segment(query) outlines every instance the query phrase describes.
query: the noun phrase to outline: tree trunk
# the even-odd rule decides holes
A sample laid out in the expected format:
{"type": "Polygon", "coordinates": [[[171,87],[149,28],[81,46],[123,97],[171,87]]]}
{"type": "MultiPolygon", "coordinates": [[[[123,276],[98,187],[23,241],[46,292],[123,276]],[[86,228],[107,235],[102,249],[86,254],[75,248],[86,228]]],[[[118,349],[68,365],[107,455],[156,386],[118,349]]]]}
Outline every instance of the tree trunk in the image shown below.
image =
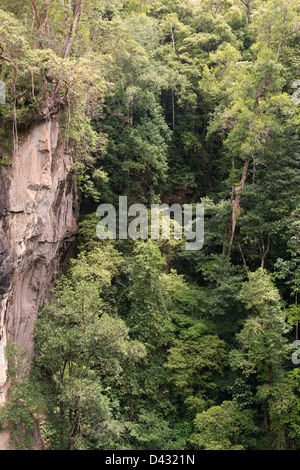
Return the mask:
{"type": "Polygon", "coordinates": [[[263,250],[262,251],[262,255],[261,268],[264,269],[264,265],[266,256],[268,254],[270,247],[270,234],[268,234],[267,243],[267,245],[265,249],[263,238],[263,235],[262,238],[262,246],[263,250]]]}
{"type": "Polygon", "coordinates": [[[64,50],[63,55],[64,59],[69,58],[70,54],[70,52],[73,42],[76,30],[77,25],[81,15],[83,6],[84,0],[79,0],[77,3],[72,23],[68,34],[66,37],[63,50],[64,50]]]}
{"type": "Polygon", "coordinates": [[[240,203],[242,191],[244,187],[246,179],[249,166],[250,158],[251,157],[248,157],[244,164],[242,176],[242,178],[239,186],[235,187],[233,187],[233,195],[235,192],[236,196],[235,199],[233,203],[232,218],[231,233],[230,237],[229,250],[228,257],[230,258],[231,254],[232,246],[235,233],[237,217],[237,215],[240,209],[240,203]]]}

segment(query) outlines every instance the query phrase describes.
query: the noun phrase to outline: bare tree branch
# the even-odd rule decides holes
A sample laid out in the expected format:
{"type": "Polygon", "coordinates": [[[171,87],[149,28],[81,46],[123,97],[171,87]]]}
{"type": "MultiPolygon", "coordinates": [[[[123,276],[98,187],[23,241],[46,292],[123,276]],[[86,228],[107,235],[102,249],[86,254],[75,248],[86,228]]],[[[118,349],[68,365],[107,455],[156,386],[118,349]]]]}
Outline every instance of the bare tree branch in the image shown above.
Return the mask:
{"type": "Polygon", "coordinates": [[[31,1],[33,8],[35,16],[35,19],[37,23],[37,29],[39,30],[41,27],[41,20],[38,9],[37,5],[35,0],[31,0],[31,1]]]}
{"type": "Polygon", "coordinates": [[[66,36],[63,48],[63,57],[65,58],[69,58],[70,54],[70,52],[73,42],[77,26],[78,23],[81,15],[84,2],[84,0],[78,0],[75,10],[75,11],[68,35],[66,36]]]}

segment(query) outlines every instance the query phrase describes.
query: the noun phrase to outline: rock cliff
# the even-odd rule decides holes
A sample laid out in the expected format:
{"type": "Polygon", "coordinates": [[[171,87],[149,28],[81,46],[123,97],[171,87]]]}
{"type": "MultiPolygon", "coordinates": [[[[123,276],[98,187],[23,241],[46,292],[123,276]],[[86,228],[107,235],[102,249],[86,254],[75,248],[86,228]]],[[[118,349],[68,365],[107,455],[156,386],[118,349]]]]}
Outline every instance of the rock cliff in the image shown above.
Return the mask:
{"type": "Polygon", "coordinates": [[[48,298],[60,265],[65,262],[76,235],[78,208],[78,198],[72,170],[72,161],[70,156],[64,152],[58,121],[50,120],[37,124],[23,137],[11,166],[0,166],[0,379],[0,402],[5,399],[6,386],[6,367],[4,353],[4,348],[7,341],[12,340],[23,346],[32,355],[32,343],[31,334],[40,304],[48,298]]]}

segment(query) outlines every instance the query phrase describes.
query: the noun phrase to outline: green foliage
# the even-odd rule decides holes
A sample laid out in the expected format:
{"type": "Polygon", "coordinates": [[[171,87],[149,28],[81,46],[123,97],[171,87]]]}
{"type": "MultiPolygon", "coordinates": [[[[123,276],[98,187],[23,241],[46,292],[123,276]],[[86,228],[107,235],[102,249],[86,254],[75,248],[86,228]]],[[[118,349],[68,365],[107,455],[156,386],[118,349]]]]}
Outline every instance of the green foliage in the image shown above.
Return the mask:
{"type": "Polygon", "coordinates": [[[14,344],[6,348],[12,386],[1,419],[13,437],[12,447],[30,447],[34,428],[46,417],[42,435],[48,449],[102,450],[107,449],[180,449],[223,450],[300,448],[299,399],[299,372],[291,366],[292,327],[298,339],[299,305],[299,105],[293,94],[299,82],[299,6],[297,1],[157,0],[54,1],[10,2],[2,0],[0,14],[0,79],[6,83],[7,103],[1,107],[1,164],[8,164],[18,141],[18,133],[41,119],[58,119],[61,125],[64,150],[73,156],[78,187],[83,197],[76,256],[57,282],[51,301],[42,306],[34,329],[34,373],[30,374],[27,360],[14,344]],[[129,203],[203,203],[205,207],[205,243],[202,251],[184,251],[184,240],[109,240],[100,242],[96,234],[95,202],[116,204],[120,195],[127,195],[129,203]]]}
{"type": "Polygon", "coordinates": [[[129,427],[130,431],[130,435],[133,440],[133,449],[141,449],[150,450],[154,449],[163,450],[176,450],[180,447],[184,446],[184,441],[179,439],[174,429],[170,428],[168,421],[164,420],[154,412],[149,412],[145,410],[141,410],[138,423],[134,424],[129,427]]]}
{"type": "Polygon", "coordinates": [[[128,317],[128,323],[131,328],[131,332],[143,341],[158,346],[167,345],[171,339],[173,329],[170,316],[170,311],[168,308],[168,298],[165,291],[163,281],[160,277],[160,273],[165,262],[164,258],[156,245],[150,241],[146,243],[141,242],[136,244],[134,251],[134,256],[130,276],[130,280],[132,284],[130,295],[131,308],[128,317]]]}

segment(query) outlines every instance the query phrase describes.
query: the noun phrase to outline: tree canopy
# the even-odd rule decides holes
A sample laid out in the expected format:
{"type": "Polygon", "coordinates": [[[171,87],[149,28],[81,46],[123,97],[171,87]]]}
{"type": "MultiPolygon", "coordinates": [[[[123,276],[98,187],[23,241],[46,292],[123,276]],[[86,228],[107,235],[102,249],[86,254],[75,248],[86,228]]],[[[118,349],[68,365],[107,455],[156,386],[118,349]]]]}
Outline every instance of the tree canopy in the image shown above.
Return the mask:
{"type": "Polygon", "coordinates": [[[4,165],[26,129],[45,119],[57,119],[61,126],[65,151],[71,153],[82,203],[75,256],[53,290],[53,298],[41,306],[34,332],[35,355],[26,375],[17,368],[30,360],[13,343],[7,351],[13,379],[8,400],[1,413],[3,425],[14,431],[11,444],[29,446],[33,426],[47,416],[42,432],[47,449],[203,450],[300,449],[299,416],[300,372],[292,361],[292,342],[298,338],[299,308],[299,83],[300,78],[299,57],[300,6],[297,0],[34,0],[25,2],[0,0],[0,78],[7,86],[6,106],[0,105],[0,162],[4,165]],[[120,195],[127,196],[130,203],[203,203],[205,211],[205,241],[202,250],[186,251],[179,240],[97,240],[97,203],[117,204],[120,195]]]}

